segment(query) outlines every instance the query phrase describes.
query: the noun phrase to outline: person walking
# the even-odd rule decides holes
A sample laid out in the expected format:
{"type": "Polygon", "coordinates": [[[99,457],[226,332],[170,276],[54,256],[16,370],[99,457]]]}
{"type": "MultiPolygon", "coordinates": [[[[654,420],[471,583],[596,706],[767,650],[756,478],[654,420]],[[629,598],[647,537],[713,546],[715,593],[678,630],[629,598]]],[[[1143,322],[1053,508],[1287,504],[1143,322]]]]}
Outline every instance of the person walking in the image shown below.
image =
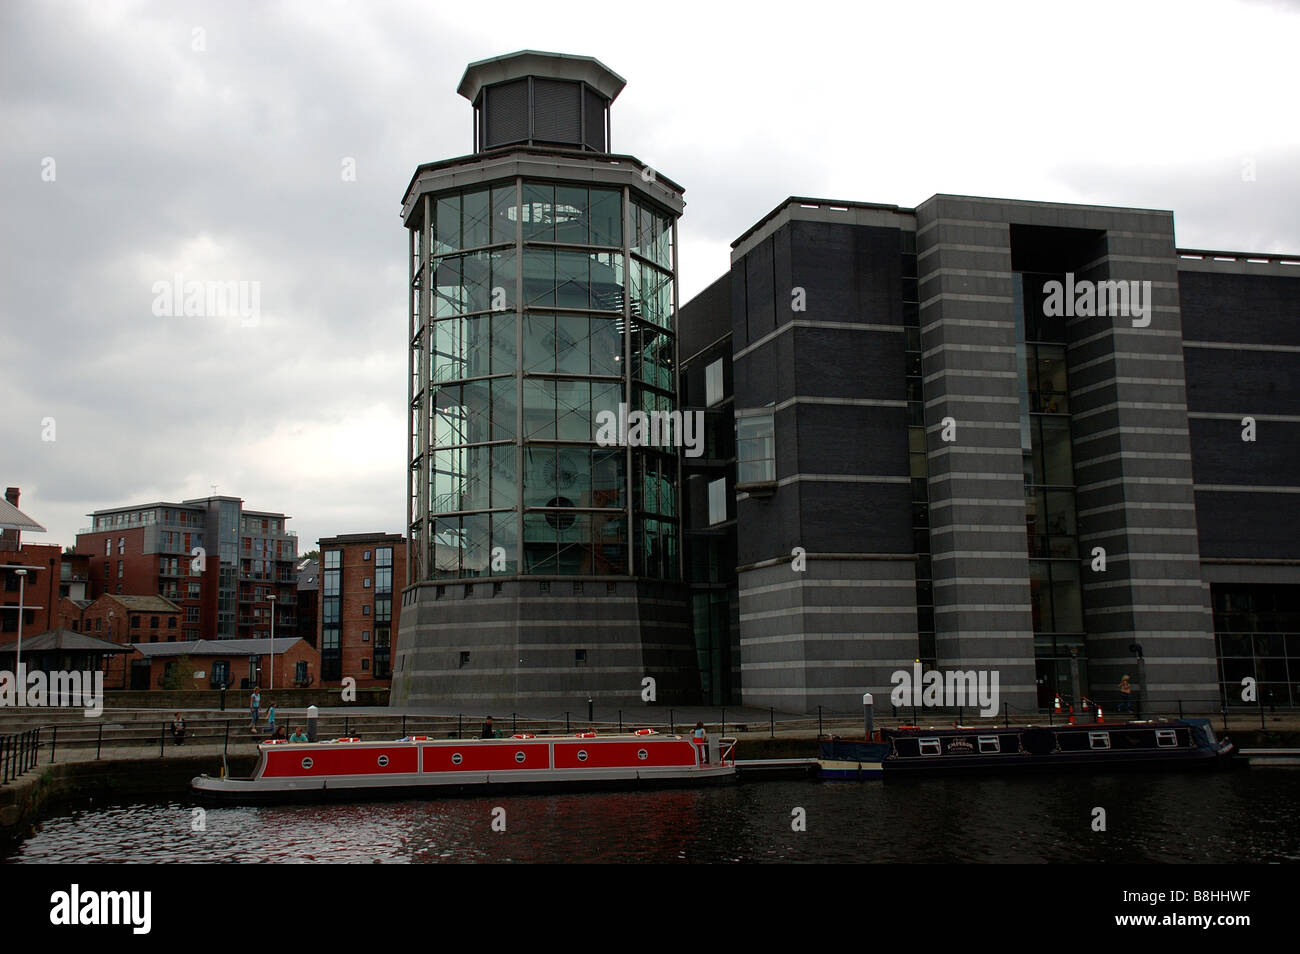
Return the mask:
{"type": "Polygon", "coordinates": [[[268,736],[275,737],[276,731],[276,710],[274,704],[268,701],[268,709],[267,730],[268,736]]]}

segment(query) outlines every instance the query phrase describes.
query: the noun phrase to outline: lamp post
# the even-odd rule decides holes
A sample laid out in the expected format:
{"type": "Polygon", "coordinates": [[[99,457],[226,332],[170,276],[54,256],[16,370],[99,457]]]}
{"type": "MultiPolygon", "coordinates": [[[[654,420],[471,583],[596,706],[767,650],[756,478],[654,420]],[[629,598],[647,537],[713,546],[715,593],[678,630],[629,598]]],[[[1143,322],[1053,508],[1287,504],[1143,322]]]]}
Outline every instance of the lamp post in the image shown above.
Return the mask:
{"type": "Polygon", "coordinates": [[[269,597],[271,604],[271,620],[270,639],[271,643],[270,662],[270,690],[274,691],[274,639],[275,617],[275,608],[276,594],[272,593],[269,597]]]}
{"type": "Polygon", "coordinates": [[[24,606],[25,578],[29,571],[21,568],[14,571],[19,578],[20,586],[20,592],[18,610],[17,637],[15,667],[15,677],[22,685],[21,662],[21,647],[23,626],[24,606]]]}

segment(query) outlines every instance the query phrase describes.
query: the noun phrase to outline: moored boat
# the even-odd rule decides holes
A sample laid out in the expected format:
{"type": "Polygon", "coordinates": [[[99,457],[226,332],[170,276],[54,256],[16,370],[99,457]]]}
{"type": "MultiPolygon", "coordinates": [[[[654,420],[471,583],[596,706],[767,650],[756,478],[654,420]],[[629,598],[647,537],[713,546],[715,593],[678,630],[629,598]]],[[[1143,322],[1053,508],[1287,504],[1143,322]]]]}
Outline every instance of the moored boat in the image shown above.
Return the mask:
{"type": "Polygon", "coordinates": [[[665,787],[724,782],[735,778],[734,739],[715,740],[707,749],[679,736],[641,730],[633,734],[553,736],[520,735],[499,739],[431,739],[415,736],[393,741],[364,741],[354,738],[302,743],[268,742],[260,744],[258,763],[248,778],[200,776],[192,780],[192,789],[198,797],[231,801],[270,801],[468,793],[490,789],[533,791],[560,788],[665,787]]]}
{"type": "Polygon", "coordinates": [[[951,772],[1045,770],[1088,770],[1109,771],[1140,768],[1169,769],[1212,769],[1228,767],[1237,747],[1227,739],[1216,739],[1209,719],[1190,718],[1177,720],[1095,723],[1017,727],[910,727],[883,731],[891,750],[881,761],[884,778],[910,774],[946,774],[951,772]]]}

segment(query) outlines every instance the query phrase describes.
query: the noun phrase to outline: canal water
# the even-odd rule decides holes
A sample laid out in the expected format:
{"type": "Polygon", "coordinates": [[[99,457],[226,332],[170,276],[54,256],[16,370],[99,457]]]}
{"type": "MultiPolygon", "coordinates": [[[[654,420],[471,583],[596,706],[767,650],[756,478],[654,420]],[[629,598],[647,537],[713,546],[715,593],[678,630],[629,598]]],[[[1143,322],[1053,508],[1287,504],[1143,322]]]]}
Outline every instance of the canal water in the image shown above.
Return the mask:
{"type": "Polygon", "coordinates": [[[885,782],[754,781],[717,788],[650,792],[516,796],[300,806],[207,808],[203,831],[195,831],[195,806],[186,800],[103,804],[50,817],[4,860],[22,862],[338,862],[361,863],[500,862],[1020,862],[1225,863],[1300,862],[1300,769],[1260,768],[1215,774],[1140,774],[1039,778],[914,779],[885,782]],[[1094,830],[1097,807],[1105,810],[1105,831],[1094,830]]]}

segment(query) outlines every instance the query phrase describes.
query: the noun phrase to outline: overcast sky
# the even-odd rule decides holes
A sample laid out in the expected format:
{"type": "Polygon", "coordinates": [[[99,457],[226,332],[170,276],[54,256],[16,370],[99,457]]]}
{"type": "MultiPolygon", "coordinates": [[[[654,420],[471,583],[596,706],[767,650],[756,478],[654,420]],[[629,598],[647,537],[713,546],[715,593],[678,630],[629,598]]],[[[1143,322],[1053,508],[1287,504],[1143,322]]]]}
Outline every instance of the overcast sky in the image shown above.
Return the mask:
{"type": "Polygon", "coordinates": [[[247,508],[288,512],[305,551],[323,534],[402,530],[405,515],[406,235],[397,212],[416,165],[472,151],[471,108],[455,91],[467,62],[527,48],[595,56],[629,82],[612,109],[613,149],[638,157],[686,187],[680,270],[683,302],[729,268],[729,243],[790,194],[915,206],[937,192],[1174,210],[1181,247],[1300,253],[1300,112],[1295,95],[1300,4],[1279,2],[901,3],[663,3],[223,2],[8,2],[0,3],[0,484],[22,488],[22,509],[49,529],[26,540],[71,545],[92,509],[221,493],[243,496],[247,508]],[[260,283],[259,320],[155,316],[155,284],[179,272],[188,280],[260,283]]]}

